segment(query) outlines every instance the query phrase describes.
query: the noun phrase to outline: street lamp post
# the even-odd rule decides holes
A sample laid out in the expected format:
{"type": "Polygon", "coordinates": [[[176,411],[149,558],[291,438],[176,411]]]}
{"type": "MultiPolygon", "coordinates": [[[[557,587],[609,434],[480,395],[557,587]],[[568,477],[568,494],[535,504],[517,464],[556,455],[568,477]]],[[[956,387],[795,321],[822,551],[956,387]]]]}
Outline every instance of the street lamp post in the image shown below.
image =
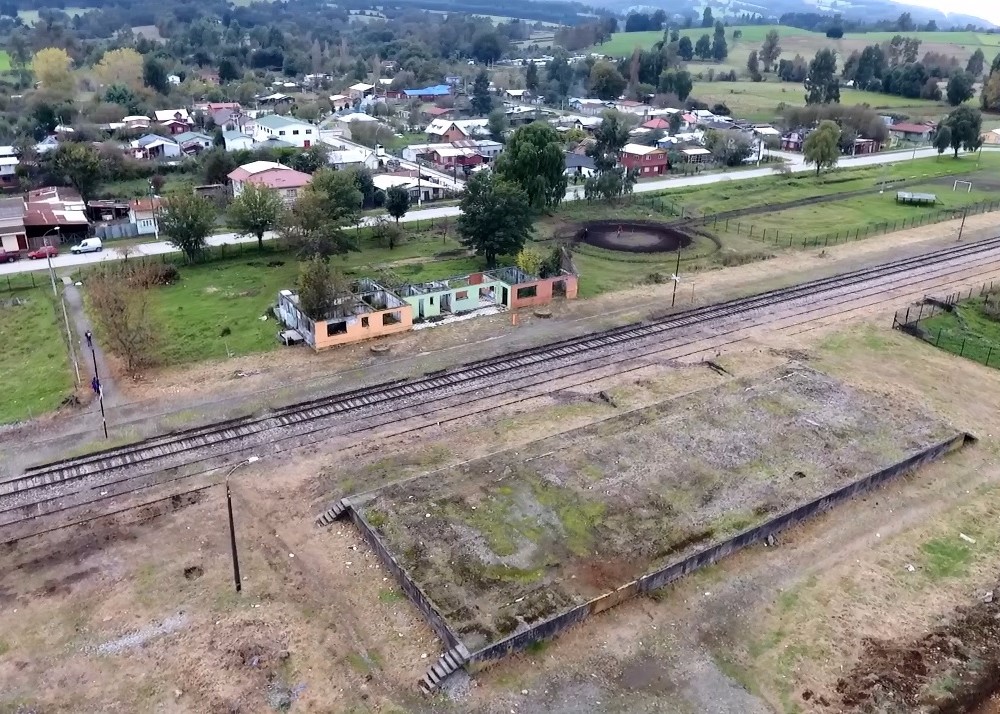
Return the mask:
{"type": "MultiPolygon", "coordinates": [[[[46,256],[49,274],[54,296],[58,297],[58,292],[56,287],[54,271],[51,260],[51,255],[50,251],[46,250],[46,256]]],[[[59,227],[57,226],[43,234],[43,244],[47,249],[49,246],[49,242],[47,236],[54,231],[58,236],[59,227]]]]}
{"type": "Polygon", "coordinates": [[[260,457],[252,456],[247,459],[238,463],[231,468],[225,479],[226,498],[229,530],[235,589],[237,593],[241,593],[242,587],[236,540],[231,491],[229,481],[229,479],[236,470],[242,466],[255,463],[260,457]]]}

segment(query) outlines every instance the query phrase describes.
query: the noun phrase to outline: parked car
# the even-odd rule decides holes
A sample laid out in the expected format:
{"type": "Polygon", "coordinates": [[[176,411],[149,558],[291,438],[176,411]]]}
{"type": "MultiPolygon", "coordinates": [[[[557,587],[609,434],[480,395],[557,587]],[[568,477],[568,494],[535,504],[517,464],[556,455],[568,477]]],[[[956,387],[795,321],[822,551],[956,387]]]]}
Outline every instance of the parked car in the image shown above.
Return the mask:
{"type": "Polygon", "coordinates": [[[56,257],[58,254],[58,250],[57,246],[47,245],[28,253],[28,258],[33,260],[36,259],[44,259],[48,257],[56,257]]]}
{"type": "Polygon", "coordinates": [[[75,254],[93,252],[99,252],[103,250],[102,240],[99,238],[86,238],[78,244],[71,247],[71,252],[75,254]]]}
{"type": "Polygon", "coordinates": [[[20,255],[18,252],[9,252],[1,248],[0,249],[0,263],[6,263],[13,262],[19,259],[20,255]]]}

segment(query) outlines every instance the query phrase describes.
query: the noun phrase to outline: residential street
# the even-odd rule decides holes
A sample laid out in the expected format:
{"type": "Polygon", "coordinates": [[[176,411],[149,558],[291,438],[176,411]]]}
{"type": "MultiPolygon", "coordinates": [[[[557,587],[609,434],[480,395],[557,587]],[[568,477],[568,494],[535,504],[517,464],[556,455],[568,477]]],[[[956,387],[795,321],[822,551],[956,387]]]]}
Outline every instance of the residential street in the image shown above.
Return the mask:
{"type": "MultiPolygon", "coordinates": [[[[634,187],[634,193],[642,193],[725,182],[745,180],[773,175],[773,166],[720,173],[712,173],[642,182],[634,187]]],[[[842,159],[837,166],[843,168],[888,164],[936,156],[938,152],[933,147],[914,151],[875,154],[842,159]]],[[[78,255],[73,255],[67,252],[52,259],[53,267],[58,269],[110,260],[117,260],[122,257],[113,249],[113,243],[109,243],[103,252],[78,255]]],[[[407,222],[457,216],[460,212],[459,206],[451,206],[411,210],[400,222],[407,222]]],[[[23,260],[0,265],[0,275],[47,269],[46,262],[23,260]]],[[[141,244],[136,247],[138,254],[148,256],[177,252],[176,248],[164,241],[141,244]]],[[[257,241],[255,237],[226,233],[209,237],[208,244],[214,246],[225,244],[250,243],[257,241]]],[[[802,155],[782,152],[770,152],[788,160],[788,165],[792,172],[805,172],[814,170],[812,166],[805,165],[802,155]]],[[[582,185],[567,190],[566,200],[576,200],[583,197],[582,185]]],[[[374,217],[366,217],[360,225],[368,225],[375,221],[374,217]]],[[[274,236],[264,236],[268,239],[274,236]]]]}

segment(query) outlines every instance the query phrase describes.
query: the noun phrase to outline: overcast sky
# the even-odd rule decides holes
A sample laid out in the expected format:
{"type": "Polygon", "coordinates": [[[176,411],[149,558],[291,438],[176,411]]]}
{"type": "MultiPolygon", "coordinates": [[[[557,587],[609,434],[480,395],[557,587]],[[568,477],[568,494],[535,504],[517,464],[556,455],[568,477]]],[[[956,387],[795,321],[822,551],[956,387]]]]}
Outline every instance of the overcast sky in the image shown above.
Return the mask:
{"type": "Polygon", "coordinates": [[[932,8],[945,12],[965,14],[983,18],[1000,26],[1000,3],[995,0],[905,0],[906,4],[932,8]]]}

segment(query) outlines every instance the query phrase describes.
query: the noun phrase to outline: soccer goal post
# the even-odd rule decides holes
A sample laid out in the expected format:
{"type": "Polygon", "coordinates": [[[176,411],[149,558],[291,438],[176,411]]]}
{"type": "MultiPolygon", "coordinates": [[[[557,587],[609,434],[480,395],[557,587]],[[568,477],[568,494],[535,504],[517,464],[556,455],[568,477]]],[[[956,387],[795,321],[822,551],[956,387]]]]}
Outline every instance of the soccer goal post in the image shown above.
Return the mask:
{"type": "Polygon", "coordinates": [[[966,189],[966,193],[971,193],[972,185],[973,185],[971,181],[956,180],[953,187],[953,191],[957,191],[960,186],[966,189]]]}

